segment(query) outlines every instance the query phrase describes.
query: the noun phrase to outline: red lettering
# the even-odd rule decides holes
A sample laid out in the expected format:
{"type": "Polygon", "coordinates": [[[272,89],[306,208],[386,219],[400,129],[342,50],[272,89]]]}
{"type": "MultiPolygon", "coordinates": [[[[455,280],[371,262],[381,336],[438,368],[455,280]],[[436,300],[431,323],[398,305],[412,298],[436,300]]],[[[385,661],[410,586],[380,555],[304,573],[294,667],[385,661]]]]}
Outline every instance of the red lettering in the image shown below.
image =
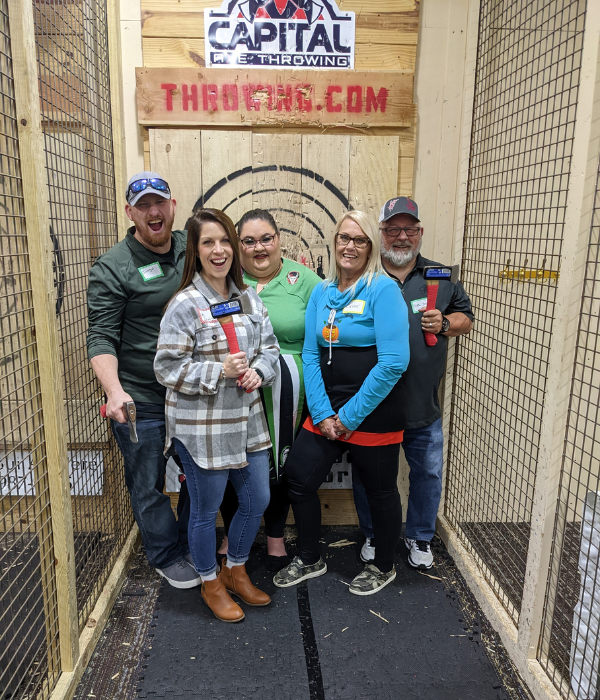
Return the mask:
{"type": "Polygon", "coordinates": [[[188,92],[188,87],[185,83],[182,86],[182,104],[184,112],[189,110],[189,102],[191,101],[193,111],[198,111],[198,90],[195,84],[190,86],[191,92],[191,96],[188,92]]]}
{"type": "Polygon", "coordinates": [[[292,85],[286,85],[285,88],[279,84],[276,89],[277,103],[277,110],[281,112],[284,108],[288,112],[290,112],[292,108],[292,85]]]}
{"type": "Polygon", "coordinates": [[[309,84],[305,84],[296,86],[295,91],[299,110],[305,112],[311,112],[312,108],[312,101],[309,97],[312,92],[313,86],[309,84]]]}
{"type": "Polygon", "coordinates": [[[223,106],[225,111],[237,111],[239,106],[238,92],[238,88],[236,84],[224,84],[222,89],[223,91],[223,106]]]}
{"type": "Polygon", "coordinates": [[[203,111],[209,111],[214,112],[218,111],[217,102],[217,86],[213,84],[202,84],[203,107],[203,111]]]}
{"type": "Polygon", "coordinates": [[[259,111],[261,107],[261,103],[260,99],[256,97],[257,91],[262,90],[262,86],[256,86],[251,84],[249,85],[243,85],[242,88],[243,93],[247,111],[253,111],[251,110],[259,111]]]}
{"type": "Polygon", "coordinates": [[[367,112],[376,111],[380,108],[383,114],[386,110],[386,105],[389,94],[389,90],[385,87],[381,87],[376,97],[372,87],[367,87],[366,94],[366,100],[367,104],[366,109],[367,112]]]}
{"type": "Polygon", "coordinates": [[[363,108],[363,103],[362,86],[348,86],[347,91],[347,112],[358,113],[362,112],[363,108]]]}
{"type": "Polygon", "coordinates": [[[169,83],[167,84],[161,84],[161,89],[165,89],[166,107],[167,111],[173,111],[173,91],[175,91],[178,85],[169,83]]]}
{"type": "Polygon", "coordinates": [[[334,104],[333,101],[333,93],[342,93],[342,86],[334,86],[327,87],[326,96],[326,106],[327,112],[340,112],[342,109],[342,103],[334,104]]]}

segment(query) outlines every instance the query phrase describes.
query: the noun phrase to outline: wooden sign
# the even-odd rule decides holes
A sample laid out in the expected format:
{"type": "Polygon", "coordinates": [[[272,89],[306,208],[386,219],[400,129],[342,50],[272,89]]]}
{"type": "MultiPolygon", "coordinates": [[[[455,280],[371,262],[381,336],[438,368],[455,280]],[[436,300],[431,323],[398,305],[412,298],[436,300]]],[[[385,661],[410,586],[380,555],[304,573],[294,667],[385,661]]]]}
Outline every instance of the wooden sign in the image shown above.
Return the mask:
{"type": "Polygon", "coordinates": [[[294,70],[162,68],[136,68],[138,119],[140,124],[150,126],[164,125],[175,126],[207,125],[236,126],[272,125],[370,127],[374,126],[409,127],[413,123],[414,107],[412,102],[413,75],[396,72],[375,72],[294,70]]]}

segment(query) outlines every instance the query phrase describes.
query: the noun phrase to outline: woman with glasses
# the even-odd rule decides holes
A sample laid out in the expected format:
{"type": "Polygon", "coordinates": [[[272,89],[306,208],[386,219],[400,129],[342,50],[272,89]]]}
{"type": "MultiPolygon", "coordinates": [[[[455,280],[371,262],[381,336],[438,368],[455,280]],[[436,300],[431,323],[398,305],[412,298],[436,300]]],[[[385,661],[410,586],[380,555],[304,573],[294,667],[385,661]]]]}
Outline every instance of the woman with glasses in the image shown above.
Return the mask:
{"type": "Polygon", "coordinates": [[[303,357],[306,394],[310,416],[304,424],[289,455],[285,468],[298,535],[297,555],[290,564],[275,575],[274,584],[280,587],[287,587],[324,574],[328,569],[319,552],[321,508],[317,491],[335,461],[347,450],[365,488],[371,512],[376,545],[375,558],[351,583],[349,592],[359,595],[372,595],[395,579],[394,556],[402,521],[400,498],[397,486],[399,450],[402,439],[401,388],[397,383],[409,362],[408,312],[401,291],[383,269],[380,256],[380,236],[374,221],[362,211],[349,211],[337,223],[333,243],[334,259],[327,279],[313,290],[307,310],[303,357]]]}
{"type": "Polygon", "coordinates": [[[195,567],[202,580],[202,597],[217,618],[225,622],[238,622],[245,618],[243,611],[228,593],[233,593],[251,607],[269,605],[270,597],[252,585],[244,567],[269,499],[269,470],[268,449],[271,444],[258,388],[274,381],[279,348],[266,310],[258,295],[243,283],[235,226],[227,215],[215,208],[195,211],[187,223],[186,259],[180,286],[168,305],[161,323],[154,368],[159,383],[166,387],[166,450],[173,442],[183,464],[191,505],[188,539],[195,567]],[[228,481],[233,484],[240,504],[231,523],[228,552],[217,577],[215,520],[228,481]],[[245,291],[250,312],[224,317],[221,322],[215,316],[220,305],[245,291]],[[225,320],[233,325],[240,351],[231,354],[224,329],[225,320]]]}
{"type": "MultiPolygon", "coordinates": [[[[244,214],[238,224],[241,263],[244,270],[244,282],[256,291],[266,307],[281,349],[276,379],[272,387],[265,388],[262,392],[273,447],[270,452],[270,479],[271,501],[264,515],[267,540],[267,570],[278,571],[290,562],[284,544],[284,528],[289,510],[289,500],[282,468],[301,422],[304,409],[304,391],[301,352],[304,340],[306,306],[313,289],[321,280],[313,271],[301,264],[282,256],[280,232],[272,215],[267,210],[255,209],[244,214]]],[[[237,499],[233,488],[228,486],[221,509],[226,532],[237,507],[237,499]]],[[[219,550],[220,555],[225,553],[228,544],[226,538],[219,550]]]]}

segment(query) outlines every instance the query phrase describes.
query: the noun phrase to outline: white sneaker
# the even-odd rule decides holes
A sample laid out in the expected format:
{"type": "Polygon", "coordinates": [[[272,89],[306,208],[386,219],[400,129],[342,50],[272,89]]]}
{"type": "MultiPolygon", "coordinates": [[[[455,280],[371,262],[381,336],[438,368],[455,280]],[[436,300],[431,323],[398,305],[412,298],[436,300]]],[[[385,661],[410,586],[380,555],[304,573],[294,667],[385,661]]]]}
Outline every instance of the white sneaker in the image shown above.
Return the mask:
{"type": "Polygon", "coordinates": [[[429,570],[433,565],[433,556],[431,551],[430,542],[421,540],[416,540],[408,538],[405,538],[405,544],[409,552],[408,561],[411,567],[421,570],[429,570]]]}
{"type": "Polygon", "coordinates": [[[362,547],[360,553],[360,557],[363,562],[368,563],[374,560],[375,556],[375,548],[372,538],[366,538],[365,542],[362,547]]]}

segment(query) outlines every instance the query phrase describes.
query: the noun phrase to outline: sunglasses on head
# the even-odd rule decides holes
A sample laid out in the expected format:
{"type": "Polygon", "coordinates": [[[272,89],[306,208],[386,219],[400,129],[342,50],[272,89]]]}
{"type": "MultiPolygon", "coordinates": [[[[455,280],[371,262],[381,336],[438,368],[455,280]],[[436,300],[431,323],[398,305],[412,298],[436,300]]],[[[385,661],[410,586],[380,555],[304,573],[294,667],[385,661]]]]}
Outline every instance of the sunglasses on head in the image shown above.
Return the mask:
{"type": "Polygon", "coordinates": [[[168,183],[162,179],[156,178],[151,178],[147,179],[141,179],[135,181],[129,185],[126,195],[126,199],[129,200],[131,194],[136,194],[148,188],[152,188],[160,192],[164,192],[170,196],[170,189],[168,183]]]}

